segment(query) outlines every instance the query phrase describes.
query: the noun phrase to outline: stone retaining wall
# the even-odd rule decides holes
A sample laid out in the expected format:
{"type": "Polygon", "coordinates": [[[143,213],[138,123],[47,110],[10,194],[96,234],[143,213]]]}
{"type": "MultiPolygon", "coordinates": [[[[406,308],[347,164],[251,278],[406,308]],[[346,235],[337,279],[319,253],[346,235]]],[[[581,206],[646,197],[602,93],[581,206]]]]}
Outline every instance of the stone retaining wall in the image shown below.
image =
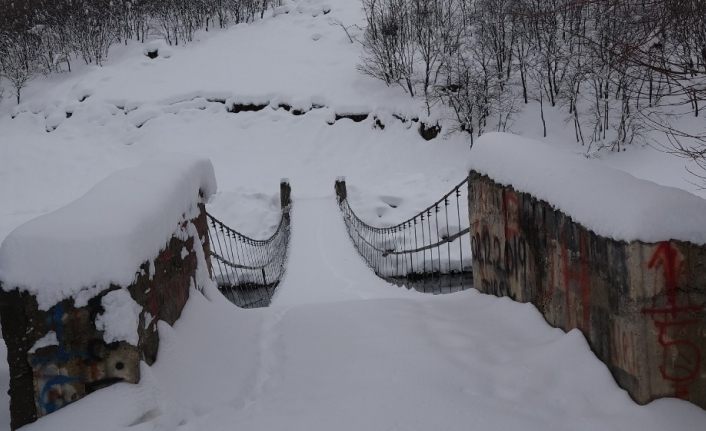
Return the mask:
{"type": "Polygon", "coordinates": [[[496,183],[486,176],[471,171],[469,186],[470,220],[473,256],[474,286],[482,292],[533,303],[551,325],[567,330],[578,328],[583,332],[596,355],[607,365],[620,386],[626,389],[637,402],[643,404],[660,397],[680,397],[706,409],[706,247],[666,239],[661,243],[623,242],[598,236],[546,202],[496,183]]]}
{"type": "Polygon", "coordinates": [[[122,341],[106,343],[102,331],[96,328],[96,317],[103,313],[102,299],[110,292],[121,290],[120,286],[112,286],[89,300],[87,305],[76,307],[73,299],[65,299],[46,311],[39,310],[35,296],[16,290],[5,292],[0,289],[0,312],[3,336],[8,349],[8,362],[10,367],[11,427],[16,429],[106,386],[119,382],[137,383],[140,378],[140,360],[152,365],[157,358],[159,343],[157,324],[159,319],[173,325],[179,317],[188,299],[191,286],[195,286],[198,247],[203,247],[207,257],[209,249],[205,208],[201,203],[199,216],[183,223],[181,233],[175,235],[152,263],[144,262],[136,271],[135,282],[127,288],[131,298],[141,306],[138,329],[139,339],[137,346],[122,341]],[[55,332],[58,344],[39,348],[30,354],[33,345],[51,331],[55,332]],[[184,235],[188,222],[194,224],[200,239],[184,235]]]}

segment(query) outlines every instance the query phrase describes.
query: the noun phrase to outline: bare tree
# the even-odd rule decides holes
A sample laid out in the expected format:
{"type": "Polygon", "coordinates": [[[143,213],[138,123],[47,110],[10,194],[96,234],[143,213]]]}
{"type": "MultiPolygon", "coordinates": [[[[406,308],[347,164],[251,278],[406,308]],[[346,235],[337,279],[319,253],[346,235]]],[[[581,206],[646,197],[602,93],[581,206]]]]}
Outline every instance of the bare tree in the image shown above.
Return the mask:
{"type": "Polygon", "coordinates": [[[40,71],[40,58],[39,54],[40,40],[36,35],[28,32],[10,34],[6,33],[0,33],[0,71],[3,77],[7,79],[15,89],[16,100],[18,104],[21,102],[21,94],[22,90],[33,76],[40,71]]]}
{"type": "Polygon", "coordinates": [[[410,18],[411,12],[406,0],[364,0],[363,5],[368,25],[363,38],[364,55],[358,69],[366,74],[382,80],[389,85],[398,84],[413,97],[415,93],[415,87],[413,81],[416,49],[413,43],[413,30],[410,18]]]}

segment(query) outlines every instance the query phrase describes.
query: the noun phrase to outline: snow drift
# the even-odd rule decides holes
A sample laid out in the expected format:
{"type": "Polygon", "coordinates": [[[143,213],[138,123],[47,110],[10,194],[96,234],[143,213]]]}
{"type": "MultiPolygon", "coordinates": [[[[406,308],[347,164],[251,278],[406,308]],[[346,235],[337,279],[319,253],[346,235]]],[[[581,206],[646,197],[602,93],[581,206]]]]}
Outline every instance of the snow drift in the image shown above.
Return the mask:
{"type": "Polygon", "coordinates": [[[680,240],[702,245],[706,243],[706,200],[680,189],[662,186],[646,180],[639,179],[623,171],[611,168],[602,163],[557,150],[556,146],[506,133],[489,133],[480,138],[472,149],[468,168],[486,175],[498,183],[511,186],[548,202],[597,234],[614,240],[654,242],[669,240],[680,240]]]}
{"type": "Polygon", "coordinates": [[[18,288],[36,295],[40,308],[45,309],[88,288],[97,292],[110,285],[127,286],[132,283],[141,264],[154,258],[170,239],[181,221],[195,217],[199,203],[207,199],[217,191],[214,170],[209,160],[172,154],[157,161],[151,161],[118,172],[105,179],[79,199],[53,212],[30,221],[13,231],[0,246],[0,277],[4,290],[18,288]]]}

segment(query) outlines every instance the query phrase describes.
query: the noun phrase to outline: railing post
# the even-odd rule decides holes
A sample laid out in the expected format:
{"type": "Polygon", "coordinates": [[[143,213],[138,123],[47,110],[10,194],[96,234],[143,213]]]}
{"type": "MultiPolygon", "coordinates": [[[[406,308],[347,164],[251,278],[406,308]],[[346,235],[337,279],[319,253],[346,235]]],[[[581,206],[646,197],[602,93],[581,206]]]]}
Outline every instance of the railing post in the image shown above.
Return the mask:
{"type": "Polygon", "coordinates": [[[368,225],[357,216],[348,204],[345,178],[339,177],[335,183],[336,196],[349,235],[359,253],[374,272],[380,277],[399,285],[403,285],[423,292],[440,293],[457,291],[471,287],[468,278],[471,272],[469,266],[463,267],[464,257],[468,252],[468,245],[464,241],[470,230],[464,223],[468,216],[464,206],[466,197],[462,195],[469,180],[466,178],[440,199],[411,218],[395,226],[379,227],[368,225]],[[453,268],[452,263],[458,261],[458,268],[453,268]],[[444,268],[444,258],[449,264],[444,268]]]}
{"type": "Polygon", "coordinates": [[[284,210],[290,206],[291,202],[291,187],[288,179],[285,178],[280,180],[280,194],[281,208],[284,210]]]}
{"type": "Polygon", "coordinates": [[[345,177],[338,177],[335,183],[335,189],[338,203],[340,204],[343,201],[347,199],[347,191],[345,177]]]}
{"type": "MultiPolygon", "coordinates": [[[[203,247],[206,258],[206,261],[208,272],[212,279],[214,275],[213,264],[210,258],[212,249],[210,242],[209,228],[208,217],[204,201],[198,204],[199,211],[199,215],[196,220],[198,226],[202,228],[205,233],[203,240],[203,247]]],[[[199,197],[203,200],[204,198],[204,194],[202,190],[199,190],[199,197]]]]}
{"type": "Polygon", "coordinates": [[[237,306],[243,308],[265,307],[269,305],[272,296],[283,275],[290,232],[290,212],[292,207],[291,188],[288,179],[281,179],[280,186],[281,220],[276,230],[268,239],[258,240],[246,236],[230,228],[211,215],[207,215],[211,228],[208,232],[211,236],[210,243],[213,248],[211,254],[214,264],[213,268],[219,289],[232,302],[237,306]]]}

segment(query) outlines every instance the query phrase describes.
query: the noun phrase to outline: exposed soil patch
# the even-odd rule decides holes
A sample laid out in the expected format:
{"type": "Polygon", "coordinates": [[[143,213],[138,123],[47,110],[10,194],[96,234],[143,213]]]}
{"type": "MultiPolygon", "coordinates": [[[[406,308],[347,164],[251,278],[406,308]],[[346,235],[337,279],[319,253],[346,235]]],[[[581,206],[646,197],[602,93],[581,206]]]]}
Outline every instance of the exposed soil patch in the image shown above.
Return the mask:
{"type": "Polygon", "coordinates": [[[269,102],[263,104],[246,104],[234,103],[227,111],[235,114],[243,112],[255,112],[260,111],[269,106],[269,102]]]}
{"type": "MultiPolygon", "coordinates": [[[[314,110],[328,108],[324,105],[313,103],[309,106],[297,106],[283,102],[275,104],[266,100],[261,103],[253,102],[235,102],[224,97],[206,97],[198,96],[188,100],[181,100],[168,106],[164,112],[173,114],[178,112],[182,109],[191,109],[206,110],[206,105],[193,106],[186,102],[193,102],[199,100],[224,105],[227,112],[234,114],[246,112],[259,112],[268,107],[274,110],[282,109],[294,116],[302,116],[314,110]]],[[[326,123],[332,125],[341,120],[347,119],[360,124],[368,119],[372,119],[372,128],[379,130],[385,130],[387,125],[383,119],[369,112],[335,113],[326,123]]],[[[417,129],[419,134],[427,141],[437,138],[442,128],[438,123],[430,125],[423,122],[417,117],[408,117],[394,113],[387,119],[391,118],[403,124],[414,123],[419,123],[417,129]]],[[[116,108],[125,114],[140,109],[140,106],[128,108],[117,104],[116,108]]],[[[135,124],[135,128],[141,128],[155,116],[151,116],[135,124]]],[[[58,125],[46,126],[47,133],[56,130],[58,125]]],[[[73,112],[65,111],[66,120],[74,116],[73,112]]],[[[91,94],[87,94],[78,100],[84,102],[91,94]]],[[[20,113],[16,113],[12,115],[13,119],[20,113]]]]}
{"type": "Polygon", "coordinates": [[[335,117],[335,121],[338,121],[342,119],[350,119],[355,122],[361,122],[367,119],[369,115],[370,114],[364,113],[360,113],[358,114],[336,114],[335,117]]]}
{"type": "Polygon", "coordinates": [[[437,124],[430,126],[426,125],[425,123],[421,122],[418,130],[420,135],[426,140],[429,141],[437,137],[441,131],[441,126],[437,124]]]}

